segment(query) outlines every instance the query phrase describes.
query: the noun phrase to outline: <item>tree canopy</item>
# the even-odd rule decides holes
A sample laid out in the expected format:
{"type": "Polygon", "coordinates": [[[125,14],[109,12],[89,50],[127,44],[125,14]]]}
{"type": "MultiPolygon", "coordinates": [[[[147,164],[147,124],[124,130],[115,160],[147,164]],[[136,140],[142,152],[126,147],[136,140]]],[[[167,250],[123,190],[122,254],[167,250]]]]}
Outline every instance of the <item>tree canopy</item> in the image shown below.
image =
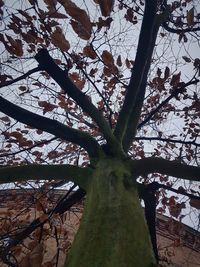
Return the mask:
{"type": "Polygon", "coordinates": [[[9,245],[2,241],[1,256],[3,262],[11,266],[17,266],[12,249],[35,231],[37,227],[51,221],[52,212],[62,214],[86,194],[86,206],[80,228],[69,256],[66,260],[65,266],[80,266],[75,255],[81,255],[83,261],[82,266],[120,266],[156,266],[159,259],[155,237],[155,211],[172,216],[180,221],[185,217],[184,208],[200,209],[199,183],[200,179],[199,156],[199,121],[200,107],[199,92],[200,60],[199,55],[200,9],[197,1],[138,0],[78,1],[22,0],[12,3],[6,0],[0,2],[1,27],[0,38],[1,42],[0,107],[1,140],[0,161],[0,184],[11,184],[21,188],[32,187],[42,188],[47,192],[55,190],[62,185],[72,182],[80,188],[67,197],[63,207],[58,204],[53,211],[44,212],[46,216],[21,230],[5,223],[2,234],[2,240],[10,239],[9,245]],[[98,237],[95,242],[82,248],[87,238],[98,237]],[[144,199],[146,221],[138,199],[144,199]],[[117,237],[108,234],[114,227],[119,228],[117,237]],[[141,232],[143,242],[138,246],[138,237],[141,232]],[[143,248],[147,257],[142,259],[143,248]],[[148,243],[148,234],[152,241],[148,243]],[[131,250],[135,251],[133,257],[131,250]]]}

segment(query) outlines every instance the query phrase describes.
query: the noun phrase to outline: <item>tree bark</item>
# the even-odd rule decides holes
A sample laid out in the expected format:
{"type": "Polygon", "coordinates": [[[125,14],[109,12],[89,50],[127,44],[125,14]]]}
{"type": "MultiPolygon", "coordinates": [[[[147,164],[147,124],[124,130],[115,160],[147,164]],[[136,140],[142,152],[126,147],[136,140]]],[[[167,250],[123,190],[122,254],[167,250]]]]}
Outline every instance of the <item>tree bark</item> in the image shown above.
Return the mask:
{"type": "Polygon", "coordinates": [[[80,227],[73,244],[70,253],[65,262],[65,267],[75,267],[79,266],[84,267],[151,267],[156,266],[156,262],[154,256],[150,239],[143,211],[140,204],[135,183],[132,178],[127,165],[122,161],[115,159],[104,159],[99,162],[94,173],[92,181],[88,189],[84,212],[80,227]]]}

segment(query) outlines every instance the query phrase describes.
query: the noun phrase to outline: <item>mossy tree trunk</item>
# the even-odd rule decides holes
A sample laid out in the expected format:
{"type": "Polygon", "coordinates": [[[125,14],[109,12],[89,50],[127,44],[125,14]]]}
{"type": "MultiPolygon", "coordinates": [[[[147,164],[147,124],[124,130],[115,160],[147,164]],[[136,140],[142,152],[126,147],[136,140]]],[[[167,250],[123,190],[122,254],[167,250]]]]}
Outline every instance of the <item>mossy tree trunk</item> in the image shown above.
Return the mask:
{"type": "Polygon", "coordinates": [[[80,227],[73,244],[70,253],[65,262],[65,267],[75,267],[79,266],[84,267],[145,267],[156,266],[149,235],[143,211],[140,204],[135,183],[131,176],[128,166],[123,161],[116,159],[105,159],[100,161],[96,167],[92,181],[88,189],[84,212],[80,227]]]}

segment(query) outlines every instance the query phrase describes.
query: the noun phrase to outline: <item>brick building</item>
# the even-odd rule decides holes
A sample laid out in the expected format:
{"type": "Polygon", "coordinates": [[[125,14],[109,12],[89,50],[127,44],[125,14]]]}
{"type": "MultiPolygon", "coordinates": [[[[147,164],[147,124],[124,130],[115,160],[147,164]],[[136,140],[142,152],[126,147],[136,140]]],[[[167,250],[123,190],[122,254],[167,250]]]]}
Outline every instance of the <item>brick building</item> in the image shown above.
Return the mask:
{"type": "MultiPolygon", "coordinates": [[[[39,240],[42,245],[43,250],[42,257],[42,267],[51,267],[56,266],[57,261],[59,267],[63,266],[65,256],[69,249],[79,225],[83,209],[83,203],[78,204],[62,215],[50,215],[49,219],[46,223],[42,224],[51,213],[44,215],[44,212],[54,210],[56,205],[63,197],[67,192],[64,190],[44,191],[32,189],[10,189],[8,190],[0,190],[0,246],[1,246],[16,236],[16,234],[22,232],[34,220],[38,219],[42,226],[39,227],[23,240],[21,245],[14,246],[13,253],[18,261],[20,267],[27,267],[25,261],[31,254],[39,240]],[[8,237],[7,233],[10,233],[8,237]]],[[[163,215],[157,214],[157,218],[156,223],[158,248],[161,261],[159,266],[182,267],[196,267],[200,266],[200,232],[196,231],[188,226],[185,225],[163,215]]],[[[0,267],[7,266],[0,261],[0,267]]]]}

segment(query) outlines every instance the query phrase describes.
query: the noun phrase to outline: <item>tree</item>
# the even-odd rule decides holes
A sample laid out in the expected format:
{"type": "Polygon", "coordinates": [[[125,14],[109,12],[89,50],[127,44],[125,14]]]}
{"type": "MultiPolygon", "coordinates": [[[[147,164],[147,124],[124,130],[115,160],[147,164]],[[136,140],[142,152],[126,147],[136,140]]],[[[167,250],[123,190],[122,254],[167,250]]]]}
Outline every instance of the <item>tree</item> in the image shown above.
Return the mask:
{"type": "MultiPolygon", "coordinates": [[[[9,7],[7,1],[1,1],[2,29],[0,37],[5,49],[2,55],[1,92],[0,102],[1,120],[4,125],[1,155],[0,183],[24,182],[28,180],[59,181],[71,181],[80,187],[75,196],[79,199],[86,193],[84,212],[80,227],[64,266],[72,267],[83,266],[141,266],[157,266],[155,236],[152,224],[148,227],[146,221],[154,220],[154,214],[148,211],[150,198],[155,200],[155,191],[160,185],[151,182],[155,179],[163,183],[163,187],[170,188],[173,184],[171,176],[182,180],[199,182],[200,172],[198,165],[198,122],[199,102],[197,92],[198,77],[200,70],[200,59],[192,55],[194,47],[198,44],[199,24],[198,7],[191,1],[115,1],[66,1],[39,1],[29,0],[23,2],[23,6],[9,7]],[[143,198],[146,204],[146,220],[139,197],[143,198]],[[176,118],[176,128],[173,123],[176,118]],[[16,145],[20,151],[15,151],[16,145]]],[[[174,216],[179,217],[182,209],[173,197],[174,216]]],[[[176,190],[189,196],[191,192],[181,187],[176,190]]],[[[197,202],[191,200],[191,205],[198,207],[197,202]]],[[[4,262],[8,261],[8,257],[4,255],[4,262]]]]}

